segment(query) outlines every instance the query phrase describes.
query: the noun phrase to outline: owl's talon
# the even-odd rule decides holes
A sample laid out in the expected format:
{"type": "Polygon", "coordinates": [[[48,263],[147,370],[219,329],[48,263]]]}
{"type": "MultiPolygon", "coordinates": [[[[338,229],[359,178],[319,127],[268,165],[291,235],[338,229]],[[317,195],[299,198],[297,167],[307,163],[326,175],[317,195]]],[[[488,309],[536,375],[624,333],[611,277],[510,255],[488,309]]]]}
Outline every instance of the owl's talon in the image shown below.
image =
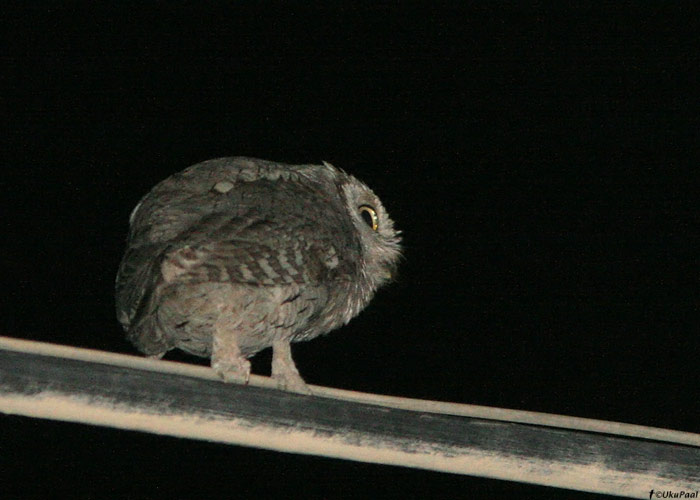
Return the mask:
{"type": "Polygon", "coordinates": [[[298,371],[291,356],[291,348],[289,340],[284,340],[278,339],[273,342],[273,356],[271,370],[272,378],[276,381],[278,389],[310,395],[311,391],[303,380],[298,371]]]}
{"type": "Polygon", "coordinates": [[[251,364],[246,358],[241,358],[233,361],[229,360],[213,360],[211,365],[215,372],[222,378],[224,382],[229,383],[247,384],[249,381],[251,369],[251,364]]]}
{"type": "Polygon", "coordinates": [[[310,395],[313,393],[298,373],[289,372],[282,374],[278,373],[273,375],[272,377],[276,382],[278,389],[303,394],[310,395]]]}

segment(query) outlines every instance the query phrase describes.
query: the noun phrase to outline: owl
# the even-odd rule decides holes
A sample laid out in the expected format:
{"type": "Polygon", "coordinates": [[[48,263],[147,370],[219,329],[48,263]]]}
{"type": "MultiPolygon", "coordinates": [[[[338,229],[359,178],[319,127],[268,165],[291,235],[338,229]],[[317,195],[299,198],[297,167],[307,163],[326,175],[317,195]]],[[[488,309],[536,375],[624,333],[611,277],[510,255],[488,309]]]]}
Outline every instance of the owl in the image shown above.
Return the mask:
{"type": "Polygon", "coordinates": [[[290,343],[311,339],[344,325],[367,305],[378,288],[392,280],[400,255],[400,234],[377,197],[363,182],[325,162],[321,165],[290,165],[251,158],[235,157],[209,160],[190,167],[163,180],[141,199],[131,214],[127,246],[116,277],[116,312],[129,340],[143,353],[156,358],[175,348],[211,359],[211,366],[225,381],[247,383],[251,371],[249,358],[266,347],[272,347],[271,374],[280,389],[310,393],[292,359],[290,343]]]}

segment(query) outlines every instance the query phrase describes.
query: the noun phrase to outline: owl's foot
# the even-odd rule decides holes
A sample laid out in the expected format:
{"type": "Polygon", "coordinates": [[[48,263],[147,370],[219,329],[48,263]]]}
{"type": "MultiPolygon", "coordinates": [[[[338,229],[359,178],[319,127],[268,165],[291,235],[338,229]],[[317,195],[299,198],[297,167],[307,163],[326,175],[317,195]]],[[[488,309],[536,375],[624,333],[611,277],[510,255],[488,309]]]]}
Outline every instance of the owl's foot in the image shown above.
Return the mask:
{"type": "Polygon", "coordinates": [[[278,389],[302,394],[311,395],[311,391],[298,372],[284,371],[277,371],[272,373],[272,377],[276,382],[278,389]]]}
{"type": "Polygon", "coordinates": [[[229,343],[217,341],[215,336],[213,347],[211,361],[211,366],[218,375],[227,383],[234,383],[247,384],[250,378],[251,366],[250,362],[242,355],[236,343],[229,343]]]}
{"type": "Polygon", "coordinates": [[[273,344],[273,354],[271,376],[276,381],[278,389],[304,394],[310,395],[311,391],[300,375],[291,356],[291,349],[289,341],[275,341],[273,344]]]}
{"type": "Polygon", "coordinates": [[[232,383],[247,384],[250,378],[251,366],[250,362],[246,359],[241,357],[236,359],[228,360],[217,359],[217,360],[212,359],[211,366],[220,377],[227,383],[232,383]]]}

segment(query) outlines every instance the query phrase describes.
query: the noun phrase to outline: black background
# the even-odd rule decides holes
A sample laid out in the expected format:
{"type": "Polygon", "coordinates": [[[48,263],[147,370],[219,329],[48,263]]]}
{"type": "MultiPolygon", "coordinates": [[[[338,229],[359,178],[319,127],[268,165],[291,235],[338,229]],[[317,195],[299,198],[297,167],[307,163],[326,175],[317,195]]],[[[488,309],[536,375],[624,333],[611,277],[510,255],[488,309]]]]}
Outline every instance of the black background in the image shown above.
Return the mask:
{"type": "MultiPolygon", "coordinates": [[[[364,180],[378,193],[404,235],[405,255],[397,282],[380,291],[367,310],[341,330],[294,348],[296,363],[308,383],[386,394],[565,414],[700,432],[697,225],[699,62],[697,10],[675,3],[672,9],[588,8],[546,10],[535,7],[455,7],[457,2],[436,7],[355,6],[291,8],[271,3],[214,8],[186,2],[154,8],[81,9],[63,6],[5,9],[2,20],[2,256],[0,260],[3,288],[0,334],[133,354],[113,314],[113,281],[123,249],[129,211],[156,182],[192,164],[215,157],[241,155],[293,163],[329,161],[364,180]]],[[[0,483],[10,499],[67,495],[71,498],[321,497],[325,498],[408,497],[419,498],[594,497],[521,484],[264,451],[62,423],[3,416],[0,420],[0,483]]],[[[254,371],[269,374],[269,351],[255,357],[254,371]]],[[[168,359],[204,362],[172,352],[168,359]]]]}

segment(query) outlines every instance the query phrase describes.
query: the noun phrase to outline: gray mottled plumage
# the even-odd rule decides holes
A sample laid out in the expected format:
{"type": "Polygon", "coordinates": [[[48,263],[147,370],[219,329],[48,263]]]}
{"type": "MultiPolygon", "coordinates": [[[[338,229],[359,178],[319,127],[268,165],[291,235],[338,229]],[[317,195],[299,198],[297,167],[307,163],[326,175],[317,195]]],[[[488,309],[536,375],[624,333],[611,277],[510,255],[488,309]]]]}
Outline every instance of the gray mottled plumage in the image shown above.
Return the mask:
{"type": "Polygon", "coordinates": [[[389,280],[399,257],[399,236],[378,198],[359,180],[330,165],[288,165],[261,160],[237,157],[216,159],[197,164],[160,182],[141,200],[131,214],[127,247],[116,278],[116,306],[118,318],[137,349],[156,358],[173,348],[211,358],[212,367],[227,381],[247,382],[250,371],[249,357],[268,346],[273,348],[272,375],[283,389],[308,392],[291,358],[290,342],[311,339],[345,324],[368,304],[377,288],[389,280]]]}

